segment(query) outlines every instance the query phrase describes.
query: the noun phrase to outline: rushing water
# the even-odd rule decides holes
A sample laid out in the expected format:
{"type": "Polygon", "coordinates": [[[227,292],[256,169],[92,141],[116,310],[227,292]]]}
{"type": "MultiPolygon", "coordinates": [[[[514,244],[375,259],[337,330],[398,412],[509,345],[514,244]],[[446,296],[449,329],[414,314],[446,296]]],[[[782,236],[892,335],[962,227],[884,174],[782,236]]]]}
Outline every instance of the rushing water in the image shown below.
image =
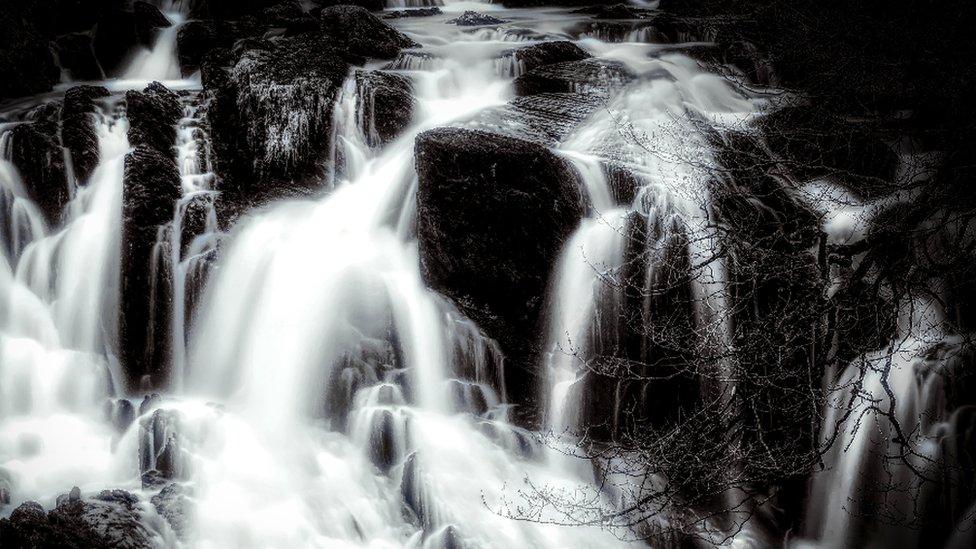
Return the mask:
{"type": "MultiPolygon", "coordinates": [[[[638,27],[621,37],[574,31],[587,16],[560,9],[499,11],[507,25],[470,29],[444,23],[465,9],[502,10],[496,5],[448,2],[442,15],[394,21],[422,46],[385,66],[411,79],[416,105],[411,125],[396,140],[381,146],[354,73],[349,76],[333,108],[333,159],[343,158],[342,170],[329,175],[321,198],[283,201],[247,215],[226,235],[218,230],[215,206],[218,195],[194,80],[180,80],[175,41],[184,16],[172,3],[163,7],[173,25],[160,31],[152,47],[136,53],[120,78],[106,83],[112,90],[136,89],[155,79],[192,91],[184,96],[174,155],[184,184],[171,221],[160,227],[152,256],[152,307],[167,307],[158,294],[172,295],[173,309],[150,332],[172,350],[172,381],[168,391],[121,433],[105,410],[130,407],[145,395],[122,393],[116,358],[122,188],[127,122],[117,97],[104,100],[95,116],[100,163],[88,182],[69,182],[71,200],[59,225],[50,226],[30,199],[10,158],[10,124],[0,127],[0,482],[9,484],[12,503],[0,509],[3,516],[28,499],[47,505],[76,484],[85,493],[116,486],[149,497],[140,480],[141,461],[156,464],[141,426],[163,414],[176,428],[176,479],[193,490],[188,547],[613,547],[639,535],[617,511],[631,506],[647,488],[666,481],[614,475],[615,466],[566,456],[594,417],[585,400],[595,363],[618,352],[627,329],[619,325],[628,250],[636,248],[649,258],[636,278],[648,290],[675,258],[688,259],[696,343],[705,352],[730,346],[728,277],[711,196],[713,152],[694,124],[744,127],[765,105],[681,53],[648,43],[654,32],[638,27]],[[512,99],[512,80],[526,69],[509,51],[521,43],[570,38],[595,57],[620,63],[634,75],[554,150],[572,167],[587,198],[587,214],[566,243],[554,267],[540,340],[545,385],[538,388],[550,443],[510,422],[502,351],[447,300],[424,286],[413,229],[417,180],[413,164],[414,138],[425,129],[461,122],[512,99]],[[632,195],[623,197],[610,178],[611,165],[625,169],[638,183],[632,195]]],[[[860,498],[854,480],[875,463],[870,454],[897,451],[867,429],[841,431],[829,470],[813,478],[805,536],[828,547],[860,542],[845,504],[860,498]]],[[[909,397],[896,410],[903,424],[927,435],[947,427],[916,412],[941,406],[931,377],[922,390],[913,386],[914,366],[939,344],[953,348],[935,300],[902,304],[901,332],[891,348],[863,358],[870,364],[891,363],[890,388],[909,397]]],[[[811,182],[800,193],[824,208],[824,229],[833,243],[861,239],[866,232],[863,219],[881,205],[859,203],[827,182],[811,182]]],[[[924,440],[895,474],[907,479],[912,460],[932,461],[942,454],[924,440]]],[[[161,529],[154,540],[165,547],[178,543],[147,503],[147,522],[161,529]]],[[[868,368],[864,391],[881,399],[883,367],[868,368]]],[[[772,543],[747,526],[732,540],[742,547],[772,543]]],[[[617,425],[622,404],[620,391],[599,418],[617,425]]],[[[860,371],[854,364],[828,383],[852,384],[860,371]]],[[[639,317],[649,323],[657,303],[645,296],[639,317]]],[[[824,420],[830,426],[843,404],[834,401],[824,420]]],[[[902,533],[882,532],[876,540],[887,541],[902,533]]],[[[427,6],[412,0],[389,6],[427,6]]]]}

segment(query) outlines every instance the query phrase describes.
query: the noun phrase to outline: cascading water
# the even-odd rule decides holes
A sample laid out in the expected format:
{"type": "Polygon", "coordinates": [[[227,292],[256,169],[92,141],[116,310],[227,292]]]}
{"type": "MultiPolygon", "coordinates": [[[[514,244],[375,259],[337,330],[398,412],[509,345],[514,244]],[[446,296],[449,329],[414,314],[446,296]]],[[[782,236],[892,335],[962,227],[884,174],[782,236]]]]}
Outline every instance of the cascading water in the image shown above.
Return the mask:
{"type": "Polygon", "coordinates": [[[104,399],[114,394],[118,378],[113,372],[114,314],[117,309],[119,245],[123,155],[128,151],[125,120],[106,110],[96,123],[101,161],[85,187],[78,189],[68,206],[64,226],[34,233],[18,255],[6,256],[0,269],[0,294],[4,312],[0,319],[0,462],[10,480],[14,502],[29,500],[50,501],[67,482],[94,488],[108,483],[131,482],[125,463],[131,456],[112,454],[114,431],[102,419],[104,399]]]}
{"type": "MultiPolygon", "coordinates": [[[[627,516],[646,493],[666,488],[667,475],[635,474],[630,466],[600,457],[580,459],[593,426],[610,440],[619,433],[629,398],[646,405],[658,398],[653,380],[638,390],[601,378],[603,360],[654,362],[661,350],[643,332],[669,312],[657,289],[677,269],[688,301],[688,345],[702,356],[721,356],[732,347],[731,291],[714,192],[718,162],[697,123],[717,132],[747,126],[764,104],[687,56],[649,43],[655,30],[640,23],[624,33],[580,29],[586,16],[561,9],[503,11],[504,23],[463,28],[447,22],[465,9],[503,10],[499,5],[414,0],[386,2],[388,7],[442,6],[443,15],[397,19],[394,25],[421,44],[388,62],[352,69],[332,107],[330,164],[318,198],[284,200],[244,214],[226,235],[218,226],[219,187],[207,134],[204,93],[184,93],[173,154],[183,183],[169,222],[159,226],[150,262],[150,344],[166,345],[172,374],[160,395],[125,394],[117,362],[122,193],[128,122],[113,96],[100,103],[95,123],[100,162],[88,182],[69,182],[71,199],[59,221],[49,226],[10,158],[11,125],[0,125],[0,497],[0,514],[31,498],[48,505],[76,484],[86,493],[109,487],[126,488],[142,498],[142,517],[156,545],[198,547],[612,547],[644,534],[627,516]],[[578,46],[622,75],[599,107],[553,149],[572,169],[585,196],[586,214],[564,245],[549,282],[540,364],[543,430],[556,442],[513,423],[501,349],[451,302],[425,286],[416,234],[415,138],[424,130],[466,122],[513,99],[512,81],[528,71],[513,49],[546,41],[573,39],[578,46]],[[410,80],[413,122],[397,136],[384,141],[367,75],[379,69],[410,80]],[[158,487],[149,470],[191,494],[185,535],[173,531],[147,501],[158,487]],[[620,170],[636,181],[628,192],[616,178],[620,170]],[[130,402],[143,397],[138,419],[130,402]]],[[[934,300],[904,304],[902,327],[896,352],[872,353],[828,382],[861,385],[865,394],[854,413],[886,400],[885,385],[906,398],[896,409],[903,428],[930,435],[892,473],[899,482],[945,455],[930,440],[964,423],[943,418],[936,375],[916,383],[920,363],[946,362],[956,349],[934,300]],[[939,422],[917,413],[934,408],[939,422]]],[[[856,428],[839,432],[831,470],[813,477],[805,537],[826,547],[864,542],[845,504],[873,505],[853,481],[880,463],[873,454],[898,453],[891,437],[856,428]]],[[[175,45],[184,15],[181,2],[161,6],[172,25],[159,31],[153,47],[137,52],[120,78],[105,84],[116,92],[159,79],[194,89],[200,83],[182,80],[175,45]]],[[[857,205],[828,212],[830,238],[861,238],[867,229],[844,221],[875,206],[857,205]]],[[[748,524],[730,540],[741,547],[773,544],[748,524]]],[[[851,203],[827,182],[806,187],[851,203]]],[[[825,426],[834,421],[846,403],[838,400],[826,413],[825,426]]],[[[725,383],[725,364],[717,360],[710,379],[725,383]]],[[[886,542],[901,534],[884,532],[869,541],[886,542]]],[[[597,93],[583,84],[572,84],[575,93],[597,93]]],[[[894,504],[900,512],[912,497],[894,504]]]]}

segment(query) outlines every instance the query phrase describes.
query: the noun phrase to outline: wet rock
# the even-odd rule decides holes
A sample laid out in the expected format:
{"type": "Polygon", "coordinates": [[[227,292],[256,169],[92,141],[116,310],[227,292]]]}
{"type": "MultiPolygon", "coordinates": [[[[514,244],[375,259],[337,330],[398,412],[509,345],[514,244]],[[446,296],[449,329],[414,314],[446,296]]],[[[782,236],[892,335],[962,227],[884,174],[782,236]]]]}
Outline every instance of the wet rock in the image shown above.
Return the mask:
{"type": "Polygon", "coordinates": [[[69,150],[75,177],[79,184],[85,184],[99,161],[98,137],[94,128],[94,117],[97,110],[96,100],[109,96],[108,90],[100,86],[77,86],[69,89],[65,92],[61,116],[61,137],[63,146],[69,150]]]}
{"type": "Polygon", "coordinates": [[[430,536],[429,540],[424,543],[425,547],[431,549],[465,549],[468,545],[464,541],[456,525],[450,524],[435,532],[430,536]]]}
{"type": "Polygon", "coordinates": [[[317,189],[328,161],[332,106],[350,65],[341,52],[321,36],[304,35],[249,43],[231,53],[233,68],[226,77],[206,76],[217,85],[207,115],[211,128],[217,171],[221,176],[224,193],[220,204],[243,200],[255,203],[285,194],[317,189]]]}
{"type": "Polygon", "coordinates": [[[561,40],[545,42],[508,52],[521,66],[524,71],[530,71],[538,67],[562,62],[579,61],[592,57],[573,42],[561,40]]]}
{"type": "Polygon", "coordinates": [[[609,90],[621,87],[632,80],[634,76],[624,65],[618,62],[595,59],[586,59],[578,61],[570,61],[546,65],[536,68],[516,78],[514,84],[516,95],[523,96],[544,93],[563,93],[570,92],[596,94],[606,94],[609,90]]]}
{"type": "Polygon", "coordinates": [[[157,393],[152,393],[145,396],[140,404],[137,415],[142,416],[159,407],[162,403],[162,397],[157,393]]]}
{"type": "Polygon", "coordinates": [[[539,315],[550,272],[563,244],[583,216],[583,200],[573,172],[547,148],[536,143],[478,130],[442,127],[419,135],[415,150],[419,183],[417,197],[417,232],[424,275],[430,286],[452,299],[466,316],[474,320],[490,337],[495,338],[515,366],[506,368],[507,386],[514,392],[527,387],[525,372],[534,359],[534,334],[538,333],[539,315]]]}
{"type": "Polygon", "coordinates": [[[54,225],[60,220],[61,212],[69,197],[64,161],[64,152],[58,136],[57,119],[60,113],[60,106],[56,104],[49,104],[34,110],[29,117],[29,122],[21,124],[11,130],[10,141],[11,161],[17,168],[32,199],[45,215],[49,224],[54,225]]]}
{"type": "Polygon", "coordinates": [[[323,30],[335,40],[340,41],[350,53],[368,58],[391,59],[403,48],[419,47],[417,43],[390,26],[363,8],[356,6],[341,5],[323,9],[320,16],[323,30]]]}
{"type": "Polygon", "coordinates": [[[393,19],[409,17],[424,17],[442,14],[442,12],[439,7],[433,6],[435,7],[431,7],[397,10],[388,12],[383,15],[383,18],[389,19],[393,19]]]}
{"type": "Polygon", "coordinates": [[[179,28],[177,39],[178,54],[182,75],[187,76],[199,69],[205,55],[216,47],[227,46],[222,39],[222,33],[218,32],[216,23],[207,21],[189,21],[179,28]]]}
{"type": "Polygon", "coordinates": [[[25,17],[24,7],[21,2],[0,2],[0,98],[25,96],[49,90],[60,80],[60,74],[47,40],[33,22],[39,19],[25,17]]]}
{"type": "Polygon", "coordinates": [[[189,523],[193,514],[192,489],[177,483],[169,483],[160,492],[151,498],[151,503],[159,515],[163,517],[172,528],[178,539],[185,541],[189,530],[189,523]]]}
{"type": "Polygon", "coordinates": [[[157,409],[150,416],[140,419],[139,444],[140,467],[145,479],[165,479],[171,481],[186,478],[188,470],[188,461],[183,449],[181,430],[182,415],[176,410],[157,409]]]}
{"type": "Polygon", "coordinates": [[[648,10],[643,9],[627,4],[619,3],[608,5],[596,5],[578,9],[573,11],[573,13],[581,13],[590,14],[597,18],[604,19],[636,19],[648,17],[653,13],[648,10]]]}
{"type": "Polygon", "coordinates": [[[18,507],[8,519],[0,519],[0,546],[20,549],[35,548],[76,548],[99,547],[118,549],[147,549],[153,546],[150,533],[142,523],[137,497],[121,490],[105,491],[90,499],[83,499],[75,488],[71,494],[60,498],[57,507],[48,513],[36,502],[27,502],[18,507]]]}
{"type": "Polygon", "coordinates": [[[0,468],[0,510],[11,502],[12,481],[8,472],[4,469],[0,468]]]}
{"type": "Polygon", "coordinates": [[[400,74],[384,71],[372,71],[360,70],[356,72],[357,88],[359,95],[359,107],[367,126],[366,131],[367,143],[373,147],[386,144],[399,135],[411,122],[414,109],[414,100],[412,94],[412,83],[409,78],[400,74]]]}
{"type": "Polygon", "coordinates": [[[177,95],[158,82],[153,82],[141,92],[131,91],[126,93],[127,114],[129,122],[128,136],[130,145],[134,147],[144,145],[163,153],[172,153],[176,138],[176,127],[182,115],[182,108],[177,95]]]}
{"type": "Polygon", "coordinates": [[[55,48],[61,68],[67,71],[73,80],[98,80],[104,77],[96,59],[91,38],[88,34],[80,33],[59,36],[55,43],[55,48]]]}
{"type": "Polygon", "coordinates": [[[489,15],[473,11],[465,11],[463,14],[456,18],[447,21],[448,24],[454,24],[458,26],[474,26],[495,25],[505,23],[505,21],[489,15]]]}
{"type": "Polygon", "coordinates": [[[158,29],[170,27],[172,24],[160,10],[154,5],[148,2],[142,0],[138,0],[133,3],[133,8],[134,22],[139,42],[145,46],[150,47],[153,45],[158,29]]]}
{"type": "Polygon", "coordinates": [[[387,473],[396,463],[399,457],[396,427],[396,418],[391,410],[382,410],[374,415],[371,422],[369,443],[371,460],[383,473],[387,473]]]}
{"type": "Polygon", "coordinates": [[[122,398],[106,402],[105,410],[108,421],[115,427],[118,433],[124,433],[135,420],[136,414],[135,408],[129,400],[122,398]]]}
{"type": "Polygon", "coordinates": [[[172,156],[142,142],[126,156],[123,185],[122,268],[120,322],[119,327],[121,354],[120,358],[131,389],[139,388],[143,376],[149,375],[151,385],[158,386],[166,381],[168,374],[168,338],[153,336],[153,326],[167,326],[171,300],[168,270],[158,264],[154,278],[153,251],[159,227],[172,219],[175,205],[182,193],[180,176],[172,156]]]}
{"type": "Polygon", "coordinates": [[[385,4],[384,0],[313,0],[315,4],[325,7],[344,5],[349,5],[361,7],[372,12],[377,12],[381,11],[385,8],[385,4]]]}
{"type": "Polygon", "coordinates": [[[555,146],[567,136],[592,113],[606,104],[599,94],[585,93],[544,93],[523,97],[518,97],[507,105],[483,111],[471,119],[465,122],[465,126],[476,128],[482,127],[490,129],[494,132],[551,146],[555,146]]]}

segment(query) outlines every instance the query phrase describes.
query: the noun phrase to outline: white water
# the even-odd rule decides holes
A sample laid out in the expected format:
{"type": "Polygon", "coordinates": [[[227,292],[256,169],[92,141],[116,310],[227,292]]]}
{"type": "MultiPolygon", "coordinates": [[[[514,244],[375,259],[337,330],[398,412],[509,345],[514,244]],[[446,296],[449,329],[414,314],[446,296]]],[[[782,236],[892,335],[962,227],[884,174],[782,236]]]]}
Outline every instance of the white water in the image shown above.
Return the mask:
{"type": "MultiPolygon", "coordinates": [[[[156,258],[159,268],[172,268],[176,309],[164,331],[175,349],[173,387],[163,407],[177,413],[194,503],[188,547],[439,547],[453,534],[472,547],[612,547],[633,532],[599,528],[619,520],[611,511],[629,503],[626,476],[596,488],[591,464],[554,453],[508,421],[500,352],[474,325],[423,284],[412,234],[416,183],[412,162],[414,138],[420,131],[458,120],[511,99],[510,81],[521,69],[499,64],[498,56],[527,34],[500,29],[463,29],[444,24],[445,16],[397,21],[432,57],[403,56],[393,67],[412,77],[419,106],[405,134],[383,148],[368,148],[354,82],[348,81],[335,109],[335,141],[347,163],[322,200],[278,203],[243,220],[228,237],[195,322],[188,327],[185,296],[192,277],[203,271],[220,238],[211,209],[202,233],[185,243],[182,228],[190,204],[214,197],[206,165],[199,162],[191,107],[179,128],[177,158],[185,186],[171,225],[160,230],[156,258]],[[588,503],[571,511],[530,496],[537,488],[555,499],[588,503]],[[594,525],[571,528],[558,523],[594,525]]],[[[47,233],[8,163],[0,162],[4,219],[18,220],[0,269],[0,445],[0,467],[13,478],[14,505],[31,498],[47,504],[75,484],[87,492],[107,487],[138,488],[139,429],[117,436],[100,414],[104,399],[113,395],[114,312],[117,306],[118,237],[125,122],[99,124],[102,162],[88,187],[78,190],[63,227],[47,233]]],[[[618,275],[627,241],[626,224],[635,212],[650,228],[665,228],[648,250],[681,231],[689,236],[697,319],[706,346],[728,346],[724,263],[709,261],[719,248],[708,190],[709,151],[687,122],[689,110],[719,126],[747,121],[758,106],[683,55],[664,54],[649,44],[610,44],[589,37],[579,43],[594,55],[626,64],[639,78],[558,148],[577,170],[592,206],[565,247],[552,284],[548,332],[548,429],[577,432],[580,403],[573,387],[587,377],[580,363],[602,352],[592,334],[611,337],[599,314],[617,307],[618,292],[604,287],[618,275]],[[631,204],[617,203],[601,165],[609,159],[624,164],[645,182],[631,204]],[[633,139],[621,140],[620,126],[631,128],[633,139]]],[[[111,87],[126,88],[148,80],[175,80],[175,23],[111,87]]],[[[511,10],[501,16],[539,36],[563,37],[581,17],[558,11],[511,10]]],[[[502,7],[449,2],[444,12],[502,7]]],[[[659,264],[650,262],[646,278],[650,280],[659,264]]]]}
{"type": "MultiPolygon", "coordinates": [[[[78,190],[68,206],[65,224],[49,233],[36,232],[19,257],[6,257],[0,265],[0,357],[0,462],[12,482],[13,503],[34,499],[47,504],[70,482],[91,490],[132,480],[130,466],[137,469],[136,456],[112,453],[113,432],[101,418],[105,398],[113,394],[111,351],[114,340],[114,313],[117,309],[118,269],[122,182],[122,157],[128,149],[125,121],[104,115],[97,124],[101,159],[87,187],[78,190]]],[[[2,509],[5,515],[13,506],[2,509]]]]}

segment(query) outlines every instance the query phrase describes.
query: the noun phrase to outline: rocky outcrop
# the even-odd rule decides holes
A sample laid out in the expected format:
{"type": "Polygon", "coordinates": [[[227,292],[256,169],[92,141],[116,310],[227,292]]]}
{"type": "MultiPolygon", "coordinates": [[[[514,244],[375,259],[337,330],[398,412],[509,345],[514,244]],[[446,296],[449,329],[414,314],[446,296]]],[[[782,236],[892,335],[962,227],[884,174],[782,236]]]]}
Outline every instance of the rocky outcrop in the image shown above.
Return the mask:
{"type": "Polygon", "coordinates": [[[349,53],[367,58],[392,59],[403,48],[418,47],[417,43],[388,25],[365,9],[357,6],[342,5],[323,9],[320,16],[323,32],[334,40],[341,42],[349,53]]]}
{"type": "Polygon", "coordinates": [[[383,18],[390,19],[395,19],[409,17],[424,17],[442,14],[442,12],[439,7],[432,7],[419,8],[396,10],[383,14],[383,18]]]}
{"type": "Polygon", "coordinates": [[[47,40],[36,26],[34,17],[27,17],[21,2],[0,2],[0,99],[4,98],[24,96],[50,90],[53,85],[59,81],[60,74],[47,40]]]}
{"type": "Polygon", "coordinates": [[[77,86],[67,90],[64,97],[61,118],[61,137],[63,146],[69,151],[76,180],[80,184],[85,184],[99,161],[98,137],[94,128],[94,117],[97,109],[96,101],[109,95],[108,89],[98,86],[77,86]]]}
{"type": "MultiPolygon", "coordinates": [[[[473,129],[441,128],[422,133],[416,142],[416,161],[419,183],[417,198],[417,232],[424,275],[430,286],[452,299],[463,313],[472,319],[491,337],[497,340],[516,367],[506,368],[509,392],[527,388],[526,372],[534,357],[533,340],[539,329],[539,314],[551,270],[563,244],[583,216],[583,198],[570,168],[542,145],[501,135],[473,129]]],[[[525,402],[516,396],[512,402],[525,402]]]]}
{"type": "Polygon", "coordinates": [[[564,62],[579,61],[592,57],[573,42],[561,40],[562,41],[549,41],[507,52],[506,55],[510,55],[520,64],[523,71],[530,71],[541,66],[564,62]]]}
{"type": "Polygon", "coordinates": [[[85,500],[76,487],[68,494],[59,496],[57,506],[48,513],[36,502],[27,502],[15,509],[8,519],[0,519],[0,546],[13,549],[52,548],[74,548],[97,547],[116,549],[148,549],[153,547],[152,535],[142,523],[138,497],[121,490],[106,490],[91,498],[85,500]]]}
{"type": "Polygon", "coordinates": [[[159,29],[170,27],[172,24],[160,11],[156,6],[148,2],[142,0],[138,0],[133,3],[133,15],[136,34],[140,43],[145,46],[151,47],[155,39],[158,28],[159,29]]]}
{"type": "Polygon", "coordinates": [[[609,89],[621,87],[635,77],[622,63],[597,59],[585,59],[578,61],[570,61],[546,65],[533,69],[515,79],[514,86],[517,95],[522,96],[544,93],[562,93],[571,92],[597,94],[606,94],[609,89]]]}
{"type": "Polygon", "coordinates": [[[486,14],[473,11],[466,11],[458,17],[447,21],[448,24],[454,24],[458,26],[476,26],[497,25],[507,22],[503,20],[486,14]]]}
{"type": "Polygon", "coordinates": [[[176,483],[169,483],[159,493],[153,496],[150,501],[158,514],[164,518],[173,530],[179,540],[186,541],[191,519],[193,512],[192,489],[176,483]]]}
{"type": "Polygon", "coordinates": [[[169,355],[168,338],[154,330],[167,326],[172,298],[170,294],[170,267],[161,260],[166,254],[153,255],[160,226],[172,220],[176,201],[182,196],[181,178],[174,160],[176,127],[182,112],[177,96],[159,83],[153,83],[141,92],[131,91],[126,94],[129,123],[129,141],[135,150],[126,156],[123,186],[121,315],[119,325],[121,362],[127,374],[129,387],[156,386],[167,381],[169,355]]]}
{"type": "Polygon", "coordinates": [[[184,452],[181,431],[182,416],[178,411],[160,408],[155,410],[149,415],[142,417],[139,424],[139,449],[140,467],[145,485],[150,486],[158,482],[185,479],[188,473],[188,459],[184,452]],[[153,482],[146,482],[146,479],[153,479],[153,482]]]}
{"type": "Polygon", "coordinates": [[[27,121],[11,129],[10,142],[11,161],[17,168],[31,198],[44,214],[50,225],[56,225],[60,218],[61,212],[69,197],[68,186],[64,162],[64,153],[58,133],[58,120],[61,110],[60,103],[49,103],[36,108],[27,115],[27,121]]]}
{"type": "Polygon", "coordinates": [[[344,5],[348,5],[360,7],[373,12],[377,12],[381,11],[385,8],[385,4],[384,0],[313,0],[314,3],[320,6],[325,7],[344,5]]]}
{"type": "MultiPolygon", "coordinates": [[[[315,31],[266,39],[248,39],[240,41],[230,50],[212,50],[202,62],[201,73],[211,98],[207,116],[210,126],[222,194],[220,211],[224,221],[241,211],[272,198],[290,194],[307,194],[318,189],[330,163],[331,109],[352,64],[363,64],[366,58],[393,58],[403,47],[414,47],[415,43],[360,6],[338,6],[322,9],[320,16],[321,28],[315,31]]],[[[394,75],[363,77],[375,84],[375,103],[368,108],[377,110],[377,141],[390,140],[408,120],[410,110],[400,110],[410,103],[408,82],[394,75]]]]}
{"type": "Polygon", "coordinates": [[[408,77],[393,72],[358,70],[355,74],[362,118],[365,122],[367,143],[373,147],[383,145],[391,141],[401,133],[411,122],[415,106],[412,94],[412,83],[408,77]]]}

